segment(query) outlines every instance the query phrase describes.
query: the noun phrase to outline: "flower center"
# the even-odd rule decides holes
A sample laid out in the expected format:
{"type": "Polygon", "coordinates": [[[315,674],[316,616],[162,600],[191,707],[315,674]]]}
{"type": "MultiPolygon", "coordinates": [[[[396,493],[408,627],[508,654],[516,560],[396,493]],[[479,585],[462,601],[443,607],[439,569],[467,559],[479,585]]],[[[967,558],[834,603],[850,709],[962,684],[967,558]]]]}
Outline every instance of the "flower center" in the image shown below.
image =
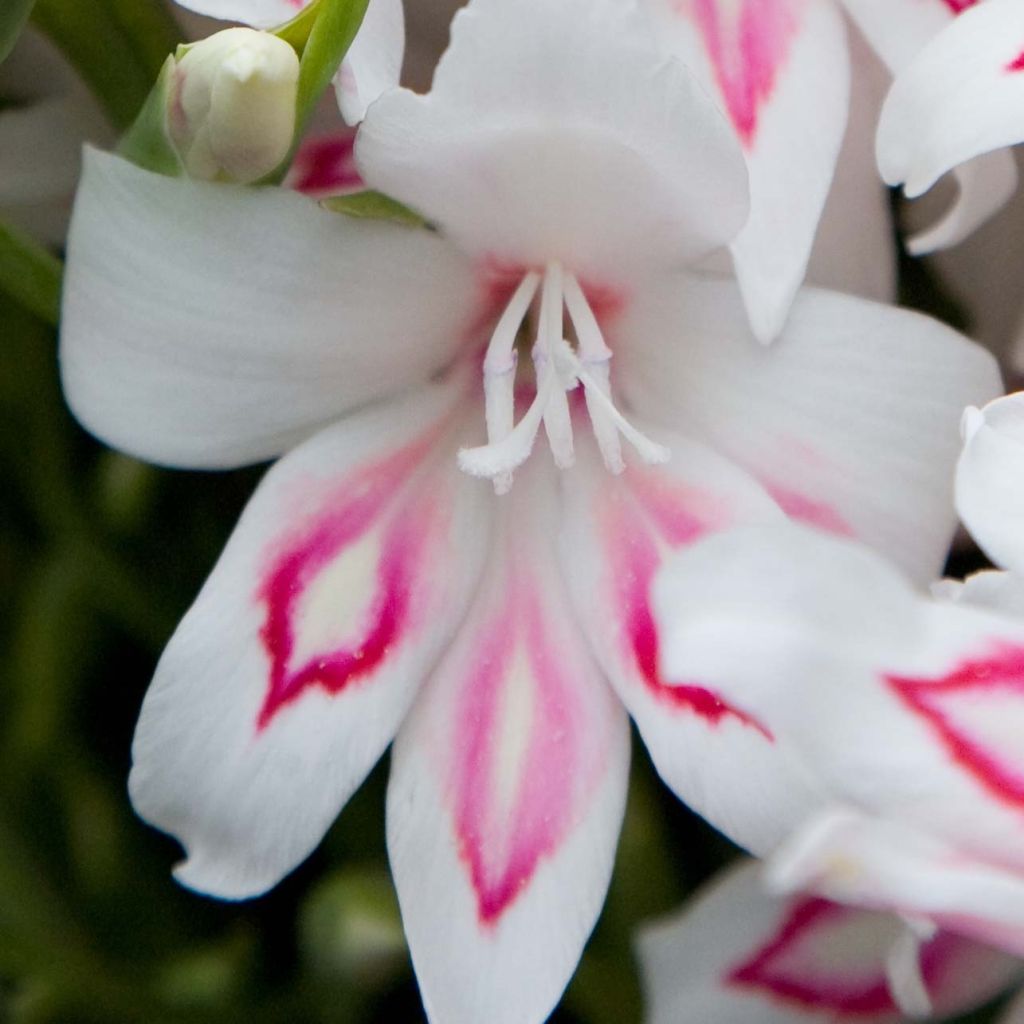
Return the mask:
{"type": "Polygon", "coordinates": [[[499,319],[484,357],[483,374],[488,444],[459,450],[459,465],[466,473],[491,479],[498,494],[510,490],[513,471],[528,459],[542,423],[557,466],[564,469],[574,464],[573,429],[567,393],[583,384],[587,411],[606,469],[617,474],[624,469],[620,436],[625,438],[647,464],[663,463],[671,456],[667,448],[648,439],[622,416],[611,398],[610,377],[611,354],[593,311],[577,279],[557,262],[550,262],[542,274],[530,270],[523,277],[499,319]],[[532,350],[536,379],[536,395],[526,414],[515,424],[516,337],[539,291],[541,295],[536,337],[532,350]],[[565,311],[574,329],[577,344],[573,347],[565,337],[565,311]]]}

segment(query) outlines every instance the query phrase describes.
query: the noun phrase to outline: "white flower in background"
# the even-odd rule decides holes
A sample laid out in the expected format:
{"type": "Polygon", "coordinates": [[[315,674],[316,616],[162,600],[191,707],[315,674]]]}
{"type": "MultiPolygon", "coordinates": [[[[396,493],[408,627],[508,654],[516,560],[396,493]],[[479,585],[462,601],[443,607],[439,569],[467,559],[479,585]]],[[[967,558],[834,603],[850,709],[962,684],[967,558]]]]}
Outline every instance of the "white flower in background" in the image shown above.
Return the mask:
{"type": "MultiPolygon", "coordinates": [[[[751,176],[751,217],[731,245],[733,262],[756,335],[768,342],[779,332],[805,273],[819,221],[836,168],[846,124],[851,83],[850,34],[843,21],[844,8],[892,74],[901,71],[916,53],[974,0],[676,0],[644,0],[657,21],[661,48],[682,58],[719,101],[743,147],[751,176]]],[[[942,219],[909,243],[912,251],[922,252],[957,244],[1010,197],[1016,185],[1015,165],[1005,152],[980,158],[959,169],[960,198],[942,219]]],[[[852,69],[856,77],[868,73],[863,58],[855,55],[852,69]]]]}
{"type": "Polygon", "coordinates": [[[771,858],[768,879],[779,890],[811,889],[834,900],[898,913],[922,934],[940,927],[1024,956],[1024,770],[1021,754],[1024,669],[1024,396],[1014,395],[968,411],[964,419],[965,443],[957,474],[957,507],[976,539],[1007,571],[990,571],[937,586],[934,599],[913,590],[891,566],[863,547],[794,526],[752,529],[720,535],[681,555],[656,585],[656,606],[664,640],[663,669],[670,678],[698,680],[768,726],[823,787],[822,805],[771,858]]]}
{"type": "Polygon", "coordinates": [[[299,60],[291,45],[268,33],[243,28],[223,30],[188,47],[174,65],[168,89],[167,128],[189,176],[203,180],[226,180],[246,184],[257,180],[274,170],[286,158],[294,138],[299,71],[299,60]]]}
{"type": "MultiPolygon", "coordinates": [[[[352,125],[362,119],[369,104],[385,90],[398,84],[401,69],[404,45],[404,24],[401,0],[370,0],[361,26],[336,76],[335,85],[339,106],[346,121],[352,125]]],[[[178,0],[181,6],[200,14],[218,19],[235,21],[261,30],[287,23],[309,5],[310,0],[178,0]]]]}
{"type": "MultiPolygon", "coordinates": [[[[813,895],[776,896],[766,893],[759,864],[746,860],[719,873],[676,914],[643,927],[636,940],[646,995],[648,1024],[898,1024],[921,1011],[904,1003],[918,994],[899,989],[899,958],[905,933],[897,916],[834,903],[813,895]]],[[[980,1007],[1023,978],[1024,966],[1016,958],[946,931],[934,936],[921,950],[920,974],[932,1018],[947,1019],[980,1007]]],[[[1018,1024],[1010,1017],[1003,1017],[999,1024],[1018,1024]]]]}
{"type": "Polygon", "coordinates": [[[0,114],[0,217],[47,243],[56,245],[63,241],[81,165],[81,148],[84,141],[106,143],[112,135],[97,105],[63,59],[45,38],[30,30],[23,35],[12,53],[0,66],[0,97],[5,102],[0,114]]]}
{"type": "Polygon", "coordinates": [[[158,177],[109,156],[90,154],[70,239],[61,356],[67,399],[84,424],[114,445],[161,464],[225,468],[289,453],[267,474],[205,587],[163,654],[138,727],[130,792],[140,814],[182,841],[189,855],[176,874],[188,886],[230,899],[261,894],[304,859],[394,737],[387,815],[389,853],[426,1010],[434,1021],[532,1024],[547,1016],[570,976],[605,895],[626,793],[630,712],[667,784],[741,844],[769,851],[817,800],[817,783],[781,751],[770,729],[703,685],[669,686],[658,671],[659,634],[648,606],[648,584],[667,554],[714,529],[793,516],[866,540],[922,581],[937,573],[953,523],[949,477],[958,448],[954,412],[998,390],[991,358],[928,318],[824,291],[803,292],[777,345],[755,344],[734,282],[692,274],[689,266],[736,235],[748,213],[745,161],[728,125],[679,62],[658,60],[649,22],[624,0],[476,0],[458,16],[430,95],[391,90],[370,106],[355,147],[364,181],[426,215],[436,231],[342,217],[284,189],[249,189],[158,177]],[[551,453],[530,453],[543,432],[551,453]]]}

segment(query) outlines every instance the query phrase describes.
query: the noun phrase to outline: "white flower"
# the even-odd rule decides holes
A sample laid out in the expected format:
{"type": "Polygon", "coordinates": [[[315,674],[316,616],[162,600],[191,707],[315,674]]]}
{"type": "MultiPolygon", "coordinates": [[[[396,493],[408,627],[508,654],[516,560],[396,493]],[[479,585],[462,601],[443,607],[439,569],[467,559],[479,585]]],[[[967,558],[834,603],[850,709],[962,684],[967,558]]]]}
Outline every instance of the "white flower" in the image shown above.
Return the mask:
{"type": "Polygon", "coordinates": [[[458,18],[429,96],[393,89],[370,106],[355,148],[365,182],[422,212],[436,231],[344,218],[282,189],[250,190],[156,177],[110,157],[91,154],[70,240],[61,357],[66,396],[82,423],[113,444],[160,463],[215,468],[286,454],[259,488],[210,579],[165,651],[138,724],[130,792],[141,815],[182,840],[189,856],[176,874],[189,886],[232,899],[263,893],[306,856],[394,737],[388,805],[388,849],[426,1010],[434,1021],[533,1024],[548,1015],[573,969],[604,898],[623,809],[629,761],[628,709],[668,785],[737,840],[760,853],[773,847],[814,800],[814,782],[779,752],[770,729],[704,685],[673,685],[658,672],[659,635],[648,607],[648,584],[666,555],[713,529],[792,516],[864,538],[923,580],[935,575],[953,524],[947,481],[958,449],[954,410],[997,389],[992,359],[938,323],[863,300],[813,290],[800,294],[781,340],[768,351],[753,341],[734,282],[692,274],[690,265],[739,231],[748,211],[744,159],[728,125],[678,62],[658,60],[648,21],[624,0],[475,0],[458,18]],[[553,458],[531,452],[542,430],[553,458]],[[535,372],[515,360],[530,342],[535,372]]]}

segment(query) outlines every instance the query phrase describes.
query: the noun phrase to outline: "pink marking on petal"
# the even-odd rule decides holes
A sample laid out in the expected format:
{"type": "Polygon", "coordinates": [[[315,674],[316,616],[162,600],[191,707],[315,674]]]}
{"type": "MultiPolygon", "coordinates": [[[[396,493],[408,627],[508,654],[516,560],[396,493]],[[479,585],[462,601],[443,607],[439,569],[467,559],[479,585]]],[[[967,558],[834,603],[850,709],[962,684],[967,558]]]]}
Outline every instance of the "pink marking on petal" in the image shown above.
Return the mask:
{"type": "Polygon", "coordinates": [[[290,172],[287,184],[297,191],[314,196],[324,196],[360,188],[363,184],[354,160],[354,133],[321,136],[308,139],[300,147],[290,172]]]}
{"type": "Polygon", "coordinates": [[[1007,65],[1006,70],[1011,73],[1021,72],[1024,71],[1024,51],[1022,51],[1016,58],[1007,65]]]}
{"type": "Polygon", "coordinates": [[[958,15],[975,6],[981,0],[940,0],[954,15],[958,15]]]}
{"type": "Polygon", "coordinates": [[[454,770],[455,814],[460,853],[468,868],[477,900],[478,920],[485,926],[493,926],[528,885],[540,862],[557,848],[571,826],[579,800],[596,781],[595,765],[587,764],[580,731],[585,710],[578,706],[579,683],[569,679],[567,660],[561,657],[542,612],[537,582],[523,578],[510,580],[500,609],[479,633],[476,659],[463,688],[457,734],[460,738],[454,770]],[[499,806],[497,752],[500,742],[502,706],[509,687],[531,685],[532,710],[525,744],[508,807],[499,806]],[[513,673],[518,657],[529,667],[529,680],[513,673]]]}
{"type": "MultiPolygon", "coordinates": [[[[828,949],[828,939],[837,937],[840,928],[857,925],[865,912],[817,898],[800,898],[791,904],[776,934],[743,963],[729,970],[722,980],[726,985],[757,989],[780,1001],[812,1010],[840,1013],[845,1017],[873,1017],[899,1013],[887,983],[884,959],[888,947],[879,941],[876,958],[860,965],[828,949]]],[[[928,990],[933,993],[941,986],[953,960],[965,947],[963,941],[952,935],[941,933],[921,950],[921,968],[928,990]]]]}
{"type": "Polygon", "coordinates": [[[399,645],[409,619],[416,565],[428,539],[430,512],[418,509],[415,516],[396,516],[383,534],[377,572],[377,590],[364,617],[362,634],[345,646],[319,653],[297,667],[290,664],[297,644],[296,619],[303,595],[321,574],[350,546],[375,527],[433,443],[434,435],[430,434],[353,474],[323,504],[329,509],[292,537],[274,559],[256,596],[267,608],[260,637],[270,662],[268,687],[257,721],[257,732],[266,728],[281,709],[315,686],[337,695],[356,680],[370,676],[399,645]]]}
{"type": "Polygon", "coordinates": [[[765,488],[783,511],[793,519],[839,536],[851,537],[855,535],[852,528],[834,507],[778,485],[766,483],[765,488]]]}
{"type": "Polygon", "coordinates": [[[970,726],[956,722],[956,709],[949,704],[956,697],[997,695],[1004,699],[1024,696],[1024,647],[997,642],[993,655],[967,660],[946,675],[932,680],[888,675],[884,678],[907,706],[922,717],[936,733],[956,763],[972,775],[981,785],[998,798],[1018,809],[1024,808],[1024,758],[1019,766],[1003,763],[998,753],[986,747],[984,739],[972,736],[970,726]]]}
{"type": "Polygon", "coordinates": [[[751,148],[755,140],[761,108],[771,98],[780,70],[787,60],[798,25],[795,0],[740,0],[736,14],[726,20],[722,8],[727,6],[719,0],[683,0],[683,10],[693,18],[701,33],[729,114],[744,145],[751,148]]]}
{"type": "Polygon", "coordinates": [[[727,703],[713,691],[699,684],[666,682],[660,674],[658,629],[650,607],[650,590],[653,579],[665,556],[655,539],[656,530],[667,548],[676,548],[695,541],[710,530],[728,525],[727,515],[718,497],[704,494],[658,474],[633,468],[625,476],[630,491],[623,489],[609,498],[603,525],[614,589],[622,618],[627,657],[633,662],[649,692],[669,707],[694,713],[713,727],[730,718],[761,733],[768,740],[774,739],[769,730],[749,714],[727,703]],[[631,497],[644,512],[626,505],[631,497]]]}

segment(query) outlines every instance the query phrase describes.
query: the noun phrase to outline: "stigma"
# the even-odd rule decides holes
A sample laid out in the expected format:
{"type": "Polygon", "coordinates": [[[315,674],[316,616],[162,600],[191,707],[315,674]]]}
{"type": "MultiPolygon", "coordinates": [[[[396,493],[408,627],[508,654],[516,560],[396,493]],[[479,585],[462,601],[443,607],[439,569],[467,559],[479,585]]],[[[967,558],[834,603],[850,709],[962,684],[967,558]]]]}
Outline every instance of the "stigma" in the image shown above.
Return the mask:
{"type": "Polygon", "coordinates": [[[528,460],[542,425],[556,465],[565,470],[574,463],[573,425],[568,393],[583,387],[587,414],[605,466],[616,475],[624,470],[621,439],[625,439],[648,465],[667,462],[670,450],[646,437],[625,418],[613,402],[611,388],[611,352],[579,281],[557,262],[549,262],[542,273],[534,270],[526,272],[497,322],[483,361],[483,375],[487,444],[459,450],[459,468],[472,475],[491,479],[498,494],[510,490],[514,470],[528,460]],[[515,423],[515,393],[517,362],[516,339],[540,292],[540,301],[532,353],[536,385],[535,397],[520,421],[515,423]],[[566,318],[573,328],[575,346],[566,337],[566,318]]]}

